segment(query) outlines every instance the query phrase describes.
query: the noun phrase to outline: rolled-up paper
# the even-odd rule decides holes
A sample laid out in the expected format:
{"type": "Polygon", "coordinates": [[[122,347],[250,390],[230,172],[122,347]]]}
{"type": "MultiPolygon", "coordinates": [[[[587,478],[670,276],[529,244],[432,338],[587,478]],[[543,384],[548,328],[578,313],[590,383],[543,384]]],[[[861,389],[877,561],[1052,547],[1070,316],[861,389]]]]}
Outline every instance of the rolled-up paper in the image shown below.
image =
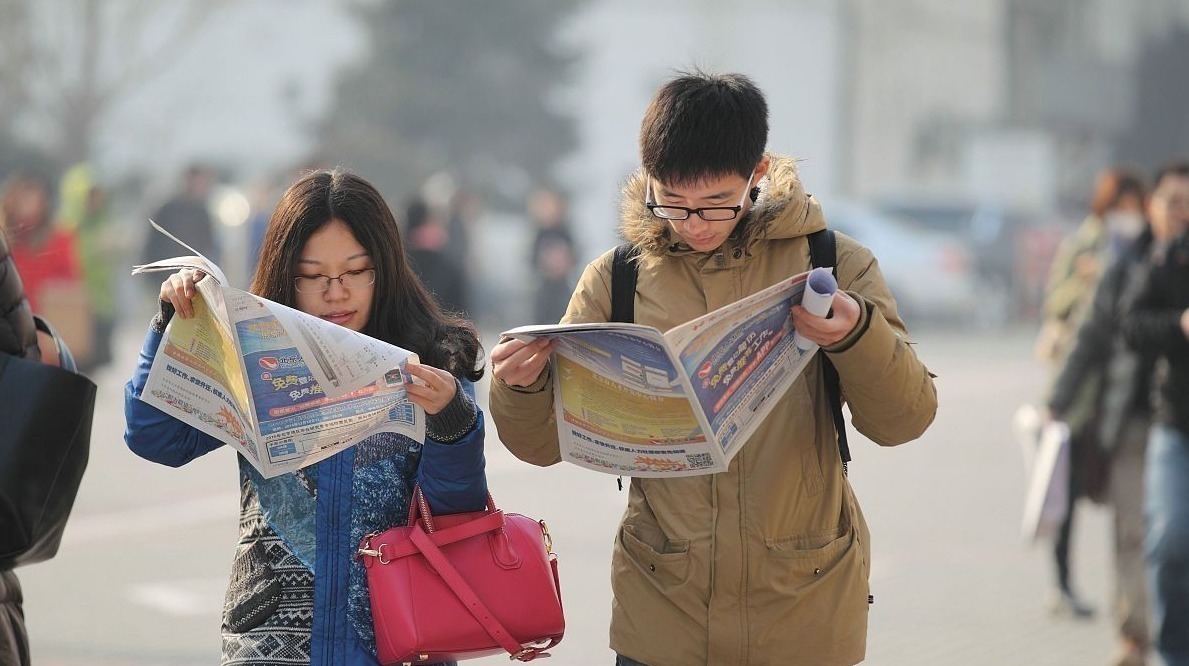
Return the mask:
{"type": "MultiPolygon", "coordinates": [[[[829,312],[837,287],[837,283],[830,268],[820,267],[813,269],[808,275],[800,304],[811,314],[820,317],[825,317],[829,312]]],[[[799,349],[807,351],[817,346],[817,344],[802,336],[800,332],[794,332],[794,343],[799,349]]]]}

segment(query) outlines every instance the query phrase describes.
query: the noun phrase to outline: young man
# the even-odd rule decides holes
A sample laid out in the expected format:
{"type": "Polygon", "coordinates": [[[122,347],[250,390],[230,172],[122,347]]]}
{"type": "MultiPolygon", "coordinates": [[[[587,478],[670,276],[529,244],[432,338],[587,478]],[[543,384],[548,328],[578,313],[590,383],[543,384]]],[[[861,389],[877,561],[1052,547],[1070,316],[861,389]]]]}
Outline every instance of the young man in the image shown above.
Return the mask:
{"type": "Polygon", "coordinates": [[[1156,647],[1166,666],[1189,666],[1189,162],[1177,162],[1162,169],[1157,176],[1147,210],[1155,241],[1151,254],[1152,272],[1147,285],[1121,320],[1126,340],[1138,351],[1160,357],[1155,423],[1149,434],[1145,475],[1146,557],[1154,610],[1153,621],[1156,647]]]}
{"type": "MultiPolygon", "coordinates": [[[[611,646],[622,664],[657,666],[707,664],[851,665],[864,659],[868,609],[870,554],[868,530],[841,463],[820,361],[815,358],[723,473],[674,479],[634,478],[613,554],[611,646]]],[[[643,120],[640,141],[643,169],[625,186],[621,232],[639,251],[634,321],[666,330],[811,268],[807,235],[826,226],[819,204],[802,189],[793,160],[766,154],[767,106],[762,93],[745,76],[692,74],[672,79],[657,92],[643,120]]],[[[813,317],[798,307],[792,314],[795,329],[820,345],[840,373],[842,390],[858,430],[881,445],[896,445],[919,437],[935,416],[936,394],[930,375],[909,346],[894,303],[870,251],[838,233],[837,248],[838,289],[831,317],[813,317]]],[[[553,346],[542,339],[528,345],[505,339],[492,350],[493,374],[490,405],[505,444],[518,458],[544,467],[560,460],[547,361],[553,346]]],[[[562,322],[600,322],[610,320],[612,251],[587,266],[562,322]]]]}

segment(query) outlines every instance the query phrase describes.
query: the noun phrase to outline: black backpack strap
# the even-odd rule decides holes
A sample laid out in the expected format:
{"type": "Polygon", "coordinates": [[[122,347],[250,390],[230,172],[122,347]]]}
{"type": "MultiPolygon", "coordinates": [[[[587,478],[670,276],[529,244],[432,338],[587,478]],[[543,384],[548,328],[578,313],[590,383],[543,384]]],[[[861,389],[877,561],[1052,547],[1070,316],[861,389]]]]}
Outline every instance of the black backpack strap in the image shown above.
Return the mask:
{"type": "MultiPolygon", "coordinates": [[[[837,370],[826,355],[822,354],[823,377],[835,427],[840,457],[843,464],[844,475],[848,470],[848,464],[851,459],[842,406],[840,380],[837,370]]],[[[836,279],[837,278],[836,257],[836,241],[834,232],[829,229],[822,229],[808,236],[811,263],[813,267],[830,267],[836,279]]]]}
{"type": "MultiPolygon", "coordinates": [[[[634,323],[634,302],[638,271],[638,266],[635,260],[638,250],[632,243],[625,243],[616,247],[613,257],[611,280],[611,322],[620,323],[634,323]]],[[[617,481],[618,490],[623,490],[622,476],[618,476],[617,481]]]]}
{"type": "Polygon", "coordinates": [[[634,323],[634,301],[637,279],[637,265],[634,259],[637,254],[637,249],[632,243],[625,243],[616,247],[613,258],[611,281],[611,322],[620,323],[634,323]]]}

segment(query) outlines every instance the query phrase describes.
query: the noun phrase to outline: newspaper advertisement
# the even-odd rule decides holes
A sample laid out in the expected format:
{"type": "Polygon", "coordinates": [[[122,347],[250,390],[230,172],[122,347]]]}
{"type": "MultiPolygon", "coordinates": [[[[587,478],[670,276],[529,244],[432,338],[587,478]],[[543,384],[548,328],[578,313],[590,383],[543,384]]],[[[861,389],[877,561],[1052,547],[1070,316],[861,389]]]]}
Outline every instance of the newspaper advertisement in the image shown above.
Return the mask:
{"type": "Polygon", "coordinates": [[[559,340],[551,359],[554,382],[554,404],[563,459],[589,469],[620,475],[654,477],[698,475],[725,471],[731,460],[810,361],[818,347],[801,348],[794,344],[790,309],[802,299],[807,272],[663,333],[654,328],[638,324],[602,323],[519,327],[503,334],[527,341],[543,336],[559,340]]]}
{"type": "Polygon", "coordinates": [[[172,317],[147,377],[142,400],[237,449],[267,478],[293,471],[326,458],[379,431],[397,432],[421,442],[425,434],[425,412],[409,400],[404,386],[412,377],[405,372],[406,363],[419,361],[414,353],[227,285],[222,270],[197,253],[136,267],[134,273],[194,268],[208,275],[197,283],[193,318],[172,317]]]}

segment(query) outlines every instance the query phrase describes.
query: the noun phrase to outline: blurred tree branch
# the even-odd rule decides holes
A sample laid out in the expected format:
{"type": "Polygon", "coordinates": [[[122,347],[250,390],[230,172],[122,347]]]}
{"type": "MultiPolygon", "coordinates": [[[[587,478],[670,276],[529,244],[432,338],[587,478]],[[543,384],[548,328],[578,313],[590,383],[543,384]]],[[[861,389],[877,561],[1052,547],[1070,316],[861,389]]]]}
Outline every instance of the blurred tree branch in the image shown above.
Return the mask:
{"type": "Polygon", "coordinates": [[[0,3],[0,136],[10,143],[32,145],[63,166],[89,158],[96,126],[116,101],[167,70],[186,52],[212,16],[230,0],[182,0],[166,3],[149,0],[12,0],[0,3]]]}
{"type": "Polygon", "coordinates": [[[554,95],[569,81],[578,56],[557,42],[558,27],[583,5],[585,0],[503,0],[499,2],[388,0],[356,4],[354,9],[371,38],[370,57],[342,76],[327,120],[318,127],[319,159],[352,167],[377,184],[389,197],[414,193],[430,175],[445,171],[480,191],[492,202],[519,205],[532,182],[547,180],[559,160],[573,150],[577,142],[575,121],[554,95]]]}

